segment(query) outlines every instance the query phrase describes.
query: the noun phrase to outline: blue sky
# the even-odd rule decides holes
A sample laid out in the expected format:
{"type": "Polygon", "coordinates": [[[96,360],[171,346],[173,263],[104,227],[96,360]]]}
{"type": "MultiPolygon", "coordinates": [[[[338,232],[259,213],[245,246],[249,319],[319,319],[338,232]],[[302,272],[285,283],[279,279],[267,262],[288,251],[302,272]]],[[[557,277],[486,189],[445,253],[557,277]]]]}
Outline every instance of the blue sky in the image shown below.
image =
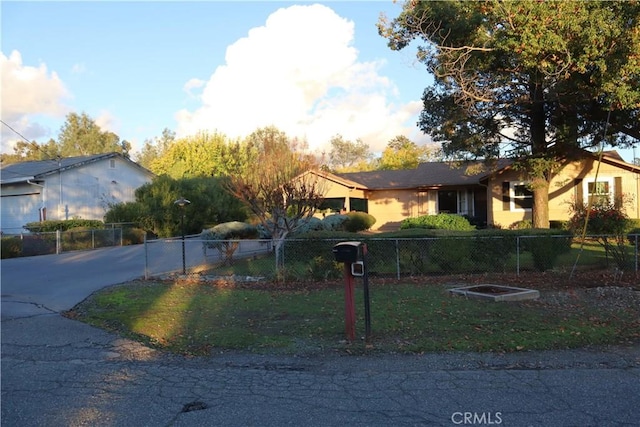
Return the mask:
{"type": "MultiPolygon", "coordinates": [[[[183,136],[202,130],[217,130],[231,137],[243,137],[259,127],[272,124],[291,135],[307,139],[311,150],[323,150],[333,135],[340,134],[349,139],[360,138],[378,152],[396,135],[404,134],[419,143],[429,141],[415,126],[421,107],[420,96],[430,81],[428,73],[414,59],[414,50],[390,51],[375,25],[381,12],[395,18],[402,7],[390,1],[275,2],[271,1],[129,2],[1,2],[2,46],[2,119],[30,140],[44,142],[56,136],[68,112],[87,113],[102,127],[133,143],[134,153],[140,149],[144,140],[159,136],[165,127],[183,136]]],[[[17,136],[2,125],[2,152],[9,152],[17,136]]],[[[630,150],[622,153],[626,161],[633,160],[630,150]]]]}

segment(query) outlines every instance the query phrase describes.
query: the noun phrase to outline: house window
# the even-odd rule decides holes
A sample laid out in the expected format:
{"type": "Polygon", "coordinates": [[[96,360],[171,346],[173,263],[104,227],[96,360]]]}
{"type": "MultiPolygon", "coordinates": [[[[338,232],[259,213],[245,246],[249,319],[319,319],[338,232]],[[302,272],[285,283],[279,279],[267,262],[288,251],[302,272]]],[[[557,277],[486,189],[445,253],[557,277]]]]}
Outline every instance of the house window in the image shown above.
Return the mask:
{"type": "Polygon", "coordinates": [[[528,187],[527,183],[523,182],[510,182],[509,184],[510,188],[509,192],[510,198],[510,211],[526,211],[531,210],[533,203],[533,193],[528,187]]]}
{"type": "Polygon", "coordinates": [[[614,195],[614,183],[612,178],[598,178],[597,182],[593,179],[584,179],[584,193],[586,196],[584,199],[593,205],[610,203],[613,199],[614,195]]]}
{"type": "Polygon", "coordinates": [[[345,198],[325,198],[322,203],[318,208],[320,211],[329,209],[333,212],[340,212],[345,206],[345,198]]]}
{"type": "Polygon", "coordinates": [[[466,190],[440,190],[438,193],[438,213],[451,213],[463,215],[473,215],[473,194],[466,190]]]}
{"type": "Polygon", "coordinates": [[[368,212],[368,201],[367,199],[357,198],[349,198],[349,202],[350,210],[353,211],[368,212]]]}
{"type": "Polygon", "coordinates": [[[438,192],[438,213],[458,213],[458,195],[457,191],[453,190],[442,190],[438,192]]]}
{"type": "Polygon", "coordinates": [[[116,160],[114,159],[109,159],[109,168],[111,169],[115,169],[116,167],[116,160]]]}

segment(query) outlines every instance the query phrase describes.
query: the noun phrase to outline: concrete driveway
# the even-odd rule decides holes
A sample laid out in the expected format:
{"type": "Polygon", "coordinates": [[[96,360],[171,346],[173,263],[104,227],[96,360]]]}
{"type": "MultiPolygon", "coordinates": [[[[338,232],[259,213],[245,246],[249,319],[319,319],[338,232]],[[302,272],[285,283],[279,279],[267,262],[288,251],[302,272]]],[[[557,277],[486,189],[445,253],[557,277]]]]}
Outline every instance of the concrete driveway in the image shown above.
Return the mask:
{"type": "Polygon", "coordinates": [[[356,357],[338,354],[326,357],[282,356],[224,352],[205,358],[191,358],[168,354],[61,316],[57,312],[73,307],[97,289],[143,276],[144,256],[140,246],[1,261],[2,311],[1,426],[281,426],[285,425],[324,426],[441,426],[476,425],[535,426],[636,426],[640,417],[640,346],[504,354],[470,353],[356,357]]]}
{"type": "Polygon", "coordinates": [[[144,276],[145,261],[143,245],[135,245],[86,251],[31,257],[7,259],[0,262],[0,283],[2,295],[2,319],[57,312],[69,309],[84,299],[93,292],[106,286],[133,280],[144,276]]]}

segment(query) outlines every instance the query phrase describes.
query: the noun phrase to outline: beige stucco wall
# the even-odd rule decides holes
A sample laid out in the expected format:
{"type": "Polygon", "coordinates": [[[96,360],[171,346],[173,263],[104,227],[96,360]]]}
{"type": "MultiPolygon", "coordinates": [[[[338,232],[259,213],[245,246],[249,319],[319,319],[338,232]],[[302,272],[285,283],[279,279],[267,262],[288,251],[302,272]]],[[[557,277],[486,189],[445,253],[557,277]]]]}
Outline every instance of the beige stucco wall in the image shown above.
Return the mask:
{"type": "Polygon", "coordinates": [[[382,227],[389,228],[399,228],[399,224],[402,219],[412,216],[417,216],[422,210],[427,209],[426,202],[427,199],[426,194],[419,197],[417,192],[412,190],[382,191],[371,192],[366,190],[349,188],[343,185],[331,181],[327,181],[323,186],[325,190],[325,198],[358,198],[368,199],[368,213],[376,218],[376,222],[371,230],[377,230],[382,227]]]}
{"type": "Polygon", "coordinates": [[[398,229],[402,220],[408,217],[416,216],[420,207],[418,201],[417,194],[415,191],[403,190],[397,190],[393,191],[389,190],[387,191],[377,191],[370,194],[368,205],[370,214],[376,218],[376,223],[372,229],[398,229]]]}
{"type": "MultiPolygon", "coordinates": [[[[567,220],[570,214],[569,207],[575,200],[576,190],[577,192],[575,178],[583,179],[579,189],[584,195],[584,181],[596,178],[597,160],[587,160],[580,162],[575,162],[568,165],[557,175],[551,181],[549,192],[549,220],[567,220]]],[[[502,181],[524,181],[518,171],[509,170],[500,174],[490,181],[489,188],[489,215],[488,222],[506,227],[515,222],[525,219],[531,219],[531,211],[503,211],[502,188],[502,181]]],[[[640,175],[602,162],[598,172],[598,181],[607,180],[614,182],[616,177],[620,177],[622,185],[621,191],[627,201],[625,208],[627,215],[631,218],[640,218],[639,200],[638,195],[640,191],[640,175]]]]}

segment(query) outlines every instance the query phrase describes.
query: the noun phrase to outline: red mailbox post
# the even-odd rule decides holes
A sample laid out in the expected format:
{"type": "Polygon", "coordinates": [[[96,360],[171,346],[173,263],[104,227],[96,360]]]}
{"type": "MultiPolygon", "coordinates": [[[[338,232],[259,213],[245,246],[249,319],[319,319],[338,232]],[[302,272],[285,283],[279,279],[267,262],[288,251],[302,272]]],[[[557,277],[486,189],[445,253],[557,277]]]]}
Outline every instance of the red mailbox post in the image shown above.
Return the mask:
{"type": "Polygon", "coordinates": [[[345,292],[345,335],[347,340],[352,341],[355,339],[355,320],[356,322],[355,311],[354,286],[354,277],[351,271],[351,264],[345,261],[344,268],[345,292]]]}
{"type": "Polygon", "coordinates": [[[355,340],[355,324],[356,318],[355,314],[354,281],[355,277],[363,277],[364,281],[365,314],[366,334],[366,342],[369,343],[371,334],[368,283],[368,274],[366,264],[366,260],[367,248],[366,244],[359,242],[342,242],[337,244],[333,247],[333,251],[336,261],[344,263],[345,301],[345,335],[347,340],[351,341],[355,340]]]}

